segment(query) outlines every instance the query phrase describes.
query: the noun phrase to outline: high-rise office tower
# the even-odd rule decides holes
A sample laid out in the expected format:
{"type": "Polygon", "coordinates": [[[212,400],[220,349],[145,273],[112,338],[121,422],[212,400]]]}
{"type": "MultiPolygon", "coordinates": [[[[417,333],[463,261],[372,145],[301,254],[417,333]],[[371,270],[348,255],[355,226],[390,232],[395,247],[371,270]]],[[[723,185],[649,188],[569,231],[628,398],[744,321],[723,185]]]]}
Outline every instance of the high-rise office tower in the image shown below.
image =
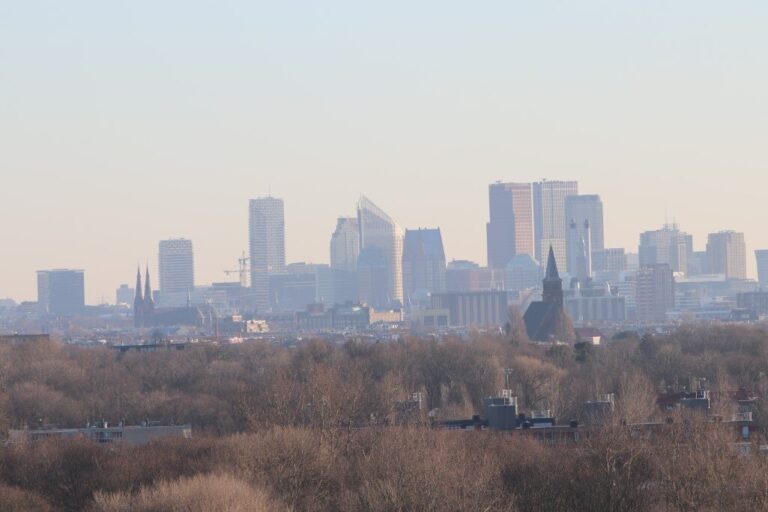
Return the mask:
{"type": "Polygon", "coordinates": [[[722,231],[708,235],[707,252],[707,258],[710,271],[715,274],[724,274],[727,279],[746,279],[746,247],[744,234],[731,231],[722,231]]]}
{"type": "Polygon", "coordinates": [[[551,246],[554,252],[555,258],[562,263],[567,261],[567,231],[568,221],[565,208],[566,197],[578,194],[578,183],[574,181],[543,181],[532,184],[533,198],[535,246],[535,257],[540,263],[546,257],[551,246]]]}
{"type": "MultiPolygon", "coordinates": [[[[387,288],[384,292],[390,303],[403,302],[402,268],[403,236],[401,228],[393,219],[366,197],[361,197],[357,204],[358,221],[360,236],[361,258],[364,251],[378,248],[377,255],[371,255],[370,262],[383,258],[388,278],[387,288]]],[[[383,296],[378,290],[374,290],[371,294],[377,297],[383,296]]]]}
{"type": "Polygon", "coordinates": [[[84,274],[83,270],[57,269],[37,271],[38,299],[38,306],[41,312],[48,314],[69,316],[83,313],[85,309],[84,286],[84,274]]]}
{"type": "Polygon", "coordinates": [[[603,204],[599,195],[571,195],[566,197],[565,202],[566,219],[569,223],[573,219],[577,224],[578,229],[583,235],[584,221],[588,221],[591,235],[591,244],[594,251],[605,249],[604,232],[604,225],[603,204]]]}
{"type": "Polygon", "coordinates": [[[489,186],[489,200],[490,220],[486,226],[488,267],[504,269],[511,260],[518,254],[535,255],[534,242],[533,205],[532,186],[528,183],[505,183],[497,182],[489,186]]]}
{"type": "Polygon", "coordinates": [[[446,260],[441,233],[439,229],[430,229],[406,230],[405,235],[402,261],[404,294],[406,307],[412,309],[420,304],[428,304],[430,294],[446,292],[446,260]]]}
{"type": "Polygon", "coordinates": [[[648,323],[664,323],[667,319],[667,313],[675,308],[675,285],[674,272],[668,263],[643,266],[637,271],[635,288],[636,298],[636,312],[638,321],[648,323]]]}
{"type": "Polygon", "coordinates": [[[569,223],[567,253],[568,251],[568,272],[571,278],[577,279],[581,285],[586,285],[592,276],[591,228],[588,219],[578,223],[572,219],[569,223]]]}
{"type": "Polygon", "coordinates": [[[332,236],[330,244],[330,255],[331,267],[335,269],[349,271],[355,271],[360,250],[360,232],[357,218],[347,217],[338,217],[336,228],[332,236]]]}
{"type": "Polygon", "coordinates": [[[268,309],[270,304],[269,275],[285,272],[285,235],[284,204],[282,199],[269,196],[250,200],[249,205],[249,240],[252,292],[257,308],[261,311],[268,309]]]}
{"type": "Polygon", "coordinates": [[[768,287],[768,250],[756,250],[755,255],[757,264],[758,280],[761,287],[768,287]]]}
{"type": "Polygon", "coordinates": [[[639,263],[640,267],[661,264],[668,264],[673,272],[687,273],[688,260],[693,251],[693,242],[691,236],[679,230],[678,224],[665,224],[663,229],[645,232],[640,235],[639,254],[639,263]]]}
{"type": "Polygon", "coordinates": [[[180,238],[160,241],[158,254],[159,266],[159,280],[160,292],[164,294],[173,293],[188,294],[194,290],[194,268],[193,245],[191,240],[180,238]]]}

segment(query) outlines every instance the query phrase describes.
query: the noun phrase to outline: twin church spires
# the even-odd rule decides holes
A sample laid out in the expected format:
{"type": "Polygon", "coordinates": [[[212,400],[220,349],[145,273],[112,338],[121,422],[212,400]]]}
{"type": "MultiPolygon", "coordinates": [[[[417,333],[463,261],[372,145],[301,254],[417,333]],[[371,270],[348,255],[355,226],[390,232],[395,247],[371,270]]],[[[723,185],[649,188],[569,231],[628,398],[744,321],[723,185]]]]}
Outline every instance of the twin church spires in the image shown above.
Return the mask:
{"type": "Polygon", "coordinates": [[[154,314],[154,302],[152,296],[152,289],[150,283],[150,278],[148,264],[145,276],[144,292],[142,296],[142,286],[140,268],[137,268],[136,287],[136,292],[134,302],[134,323],[135,327],[146,327],[151,325],[154,314]]]}

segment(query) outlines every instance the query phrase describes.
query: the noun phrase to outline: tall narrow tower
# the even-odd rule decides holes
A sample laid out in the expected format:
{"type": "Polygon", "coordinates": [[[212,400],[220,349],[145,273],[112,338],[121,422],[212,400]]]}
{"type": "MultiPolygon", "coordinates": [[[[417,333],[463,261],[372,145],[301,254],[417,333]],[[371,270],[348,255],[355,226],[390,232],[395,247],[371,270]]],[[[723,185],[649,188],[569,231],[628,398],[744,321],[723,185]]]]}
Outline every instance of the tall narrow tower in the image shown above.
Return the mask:
{"type": "Polygon", "coordinates": [[[150,321],[154,313],[154,302],[152,296],[152,289],[150,283],[150,276],[148,264],[146,268],[145,278],[144,301],[144,309],[142,314],[143,320],[145,324],[150,321]]]}
{"type": "Polygon", "coordinates": [[[141,268],[137,267],[135,294],[133,310],[134,318],[134,327],[141,327],[143,324],[144,303],[142,291],[142,283],[141,278],[140,269],[141,268]]]}
{"type": "Polygon", "coordinates": [[[282,199],[271,197],[263,197],[250,200],[249,207],[249,240],[251,275],[251,286],[258,310],[262,312],[270,308],[270,275],[285,273],[285,236],[284,203],[282,199]]]}

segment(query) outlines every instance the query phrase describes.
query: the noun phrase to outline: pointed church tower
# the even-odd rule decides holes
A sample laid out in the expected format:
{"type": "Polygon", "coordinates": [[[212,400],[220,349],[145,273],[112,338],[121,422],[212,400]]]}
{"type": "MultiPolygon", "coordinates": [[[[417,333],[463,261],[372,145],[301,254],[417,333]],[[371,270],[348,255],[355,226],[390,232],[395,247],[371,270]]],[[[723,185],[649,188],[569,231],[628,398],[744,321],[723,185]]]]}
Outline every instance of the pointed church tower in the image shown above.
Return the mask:
{"type": "Polygon", "coordinates": [[[144,317],[144,322],[149,324],[154,313],[154,304],[152,296],[152,289],[150,283],[150,277],[148,265],[147,265],[145,277],[144,302],[144,309],[143,313],[144,317]]]}
{"type": "Polygon", "coordinates": [[[135,296],[133,308],[134,322],[134,327],[140,327],[143,325],[143,321],[144,303],[142,293],[142,284],[141,279],[140,268],[137,267],[137,271],[135,292],[135,296]]]}
{"type": "Polygon", "coordinates": [[[562,280],[559,275],[557,264],[552,246],[550,246],[546,274],[543,283],[543,290],[542,301],[546,303],[553,303],[562,306],[564,301],[563,297],[562,280]]]}

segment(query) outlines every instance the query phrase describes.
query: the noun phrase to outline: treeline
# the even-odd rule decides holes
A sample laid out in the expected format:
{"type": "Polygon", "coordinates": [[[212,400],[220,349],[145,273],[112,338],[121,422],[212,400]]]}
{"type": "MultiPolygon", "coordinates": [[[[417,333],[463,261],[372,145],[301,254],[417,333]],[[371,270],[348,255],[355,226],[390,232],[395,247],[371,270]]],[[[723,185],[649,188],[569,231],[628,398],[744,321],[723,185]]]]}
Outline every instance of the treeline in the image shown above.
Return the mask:
{"type": "MultiPolygon", "coordinates": [[[[646,510],[768,509],[768,474],[762,456],[736,456],[733,433],[693,421],[675,429],[661,440],[632,437],[624,424],[665,419],[655,404],[658,390],[686,386],[691,378],[705,379],[714,396],[716,412],[726,418],[734,410],[730,394],[740,388],[763,397],[768,386],[768,332],[752,327],[684,327],[670,335],[638,337],[628,332],[601,346],[536,346],[502,337],[480,336],[470,341],[410,339],[387,343],[348,342],[340,346],[313,340],[293,349],[257,344],[225,346],[199,345],[182,350],[119,354],[112,349],[71,347],[55,342],[0,346],[0,429],[45,426],[74,427],[101,420],[137,424],[146,419],[167,424],[193,424],[196,439],[159,442],[145,447],[104,447],[81,442],[54,441],[0,447],[0,510],[198,510],[183,503],[207,503],[201,510],[646,510]],[[569,448],[551,448],[501,434],[453,433],[430,429],[430,422],[467,417],[482,411],[482,399],[508,387],[517,394],[522,412],[551,409],[560,422],[585,421],[583,403],[607,392],[617,395],[614,419],[602,433],[569,448]],[[405,416],[400,404],[413,393],[423,394],[423,410],[405,416]]],[[[763,424],[764,416],[758,408],[756,420],[763,424]]]]}
{"type": "Polygon", "coordinates": [[[768,509],[768,460],[763,456],[742,456],[733,450],[731,432],[696,422],[684,425],[653,441],[630,435],[626,428],[610,425],[574,446],[547,447],[531,439],[490,432],[475,433],[440,431],[416,426],[350,430],[288,427],[272,427],[249,434],[166,441],[140,447],[116,446],[108,448],[86,441],[42,441],[26,446],[11,446],[0,450],[0,511],[44,511],[141,512],[334,511],[509,511],[553,512],[580,511],[751,511],[768,509]]]}
{"type": "Polygon", "coordinates": [[[768,333],[758,328],[722,327],[690,328],[664,336],[617,335],[617,339],[601,346],[586,345],[543,347],[515,343],[503,337],[479,337],[469,341],[408,339],[397,342],[372,344],[350,341],[340,346],[313,340],[293,350],[261,344],[222,346],[200,345],[181,350],[119,354],[110,348],[80,348],[53,342],[0,346],[0,429],[53,425],[71,428],[102,420],[137,424],[146,419],[167,424],[193,424],[196,431],[221,435],[247,431],[264,426],[313,426],[333,424],[391,424],[396,421],[397,403],[414,393],[422,393],[425,411],[437,410],[438,418],[466,418],[481,410],[483,399],[508,386],[519,396],[522,411],[552,410],[560,420],[582,419],[582,404],[602,394],[614,393],[624,418],[629,422],[650,420],[656,411],[653,403],[657,389],[686,386],[691,378],[704,378],[716,397],[743,388],[762,395],[768,385],[768,333]]]}

